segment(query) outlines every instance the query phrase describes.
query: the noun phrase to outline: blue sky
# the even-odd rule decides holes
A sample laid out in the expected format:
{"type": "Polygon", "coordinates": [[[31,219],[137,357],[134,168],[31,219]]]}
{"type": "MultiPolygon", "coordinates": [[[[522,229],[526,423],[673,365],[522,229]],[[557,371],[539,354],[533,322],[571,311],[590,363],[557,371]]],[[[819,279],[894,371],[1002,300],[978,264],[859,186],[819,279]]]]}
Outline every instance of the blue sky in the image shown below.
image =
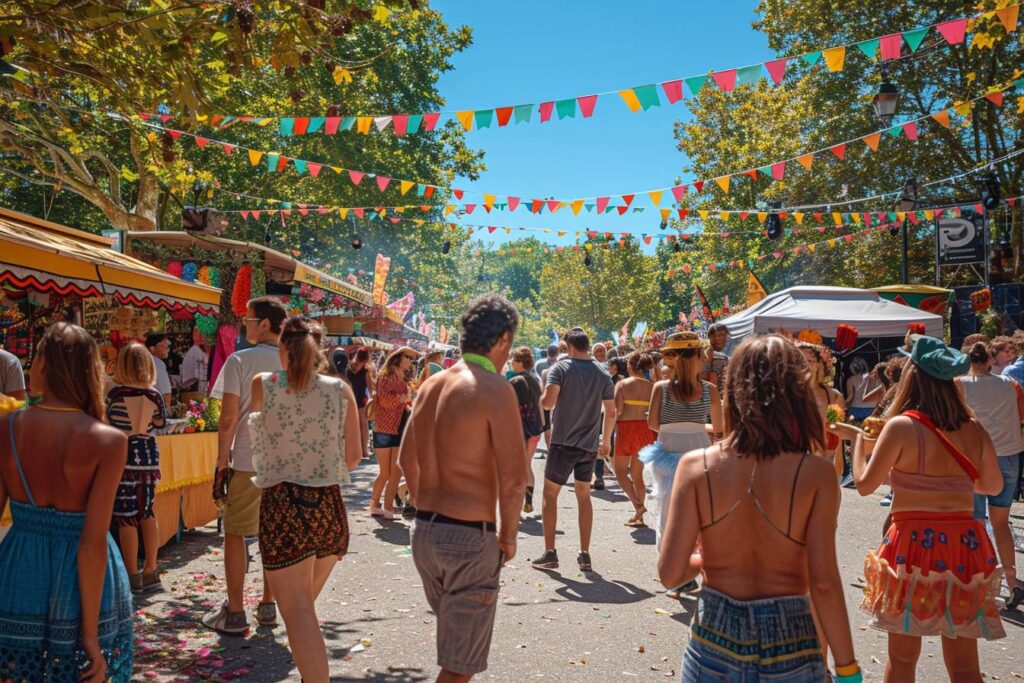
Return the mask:
{"type": "MultiPolygon", "coordinates": [[[[776,56],[768,50],[765,37],[751,28],[756,0],[722,0],[710,4],[691,0],[625,3],[605,0],[586,2],[519,0],[513,3],[463,0],[434,0],[430,6],[442,12],[449,26],[468,25],[473,29],[473,45],[453,59],[454,70],[441,77],[439,88],[450,110],[477,109],[554,100],[660,82],[764,61],[776,56]]],[[[662,95],[662,106],[633,114],[616,94],[600,97],[593,117],[536,122],[496,127],[468,133],[469,145],[484,150],[487,169],[475,183],[461,178],[455,186],[470,191],[531,198],[600,196],[670,186],[680,174],[686,158],[676,148],[672,124],[687,114],[682,101],[670,106],[662,95]]],[[[652,208],[641,214],[595,216],[584,211],[576,218],[568,209],[536,216],[521,208],[513,213],[497,211],[486,214],[479,208],[462,223],[554,228],[560,230],[657,231],[660,217],[652,208]]],[[[571,232],[564,237],[515,231],[509,236],[498,230],[488,238],[497,242],[534,235],[551,244],[571,244],[576,240],[571,232]]],[[[667,192],[662,206],[672,201],[667,192]]]]}

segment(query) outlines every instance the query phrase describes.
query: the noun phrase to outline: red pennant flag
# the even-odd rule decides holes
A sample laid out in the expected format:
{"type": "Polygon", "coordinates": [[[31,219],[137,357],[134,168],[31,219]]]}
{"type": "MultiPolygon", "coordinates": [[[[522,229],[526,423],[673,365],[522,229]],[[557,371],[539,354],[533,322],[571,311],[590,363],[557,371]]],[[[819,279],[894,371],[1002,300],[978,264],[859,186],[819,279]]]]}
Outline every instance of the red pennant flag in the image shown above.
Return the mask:
{"type": "Polygon", "coordinates": [[[433,131],[438,121],[440,116],[439,112],[433,113],[424,114],[423,118],[423,122],[424,130],[428,132],[433,131]]]}
{"type": "Polygon", "coordinates": [[[139,113],[138,115],[142,120],[146,121],[151,120],[149,119],[153,116],[149,113],[139,113]]]}
{"type": "Polygon", "coordinates": [[[490,213],[492,209],[492,206],[490,205],[485,204],[484,207],[484,209],[486,213],[490,213]]]}
{"type": "Polygon", "coordinates": [[[938,24],[936,28],[950,45],[964,43],[968,21],[967,17],[938,24]]]}
{"type": "Polygon", "coordinates": [[[756,182],[758,178],[758,171],[755,169],[749,169],[751,170],[744,171],[741,175],[746,175],[756,182]]]}
{"type": "Polygon", "coordinates": [[[495,110],[499,127],[502,127],[508,124],[514,111],[514,107],[502,107],[495,110]]]}
{"type": "Polygon", "coordinates": [[[880,39],[881,59],[884,61],[900,58],[902,47],[902,42],[903,38],[901,33],[897,33],[884,36],[880,39]]]}
{"type": "Polygon", "coordinates": [[[250,216],[251,212],[246,210],[242,210],[241,209],[240,214],[242,216],[243,220],[248,220],[249,216],[250,216]]]}
{"type": "Polygon", "coordinates": [[[829,151],[833,153],[839,160],[843,160],[844,158],[846,147],[846,143],[842,143],[829,148],[829,151]]]}
{"type": "Polygon", "coordinates": [[[197,146],[201,149],[205,148],[205,146],[211,141],[207,138],[198,136],[195,136],[194,139],[197,146]]]}
{"type": "Polygon", "coordinates": [[[681,202],[687,191],[687,185],[679,185],[672,188],[672,193],[677,202],[681,202]]]}
{"type": "Polygon", "coordinates": [[[350,180],[353,184],[358,186],[361,182],[365,175],[365,173],[357,171],[352,170],[348,170],[348,175],[350,180]]]}
{"type": "Polygon", "coordinates": [[[293,133],[296,135],[304,135],[307,131],[308,126],[310,122],[310,118],[306,117],[298,117],[294,119],[293,133]]]}
{"type": "Polygon", "coordinates": [[[543,205],[543,200],[535,199],[532,202],[531,212],[535,214],[539,214],[542,209],[543,205]]]}
{"type": "Polygon", "coordinates": [[[227,143],[222,143],[222,147],[226,155],[230,156],[235,148],[237,146],[227,143]]]}
{"type": "Polygon", "coordinates": [[[1001,90],[1000,92],[992,93],[985,95],[985,98],[991,102],[997,107],[1002,107],[1004,99],[1004,94],[1001,90]]]}
{"type": "MultiPolygon", "coordinates": [[[[325,131],[326,135],[335,135],[339,126],[342,117],[327,117],[325,123],[325,131]]],[[[404,128],[402,133],[404,135],[404,128]]],[[[407,122],[407,116],[406,119],[407,122]]]]}
{"type": "Polygon", "coordinates": [[[627,206],[619,206],[615,208],[618,212],[620,216],[625,214],[628,211],[629,207],[627,206]]]}
{"type": "Polygon", "coordinates": [[[320,215],[324,215],[330,211],[329,207],[319,206],[317,209],[317,213],[320,215]]]}
{"type": "Polygon", "coordinates": [[[406,135],[409,116],[408,114],[399,114],[392,117],[392,121],[396,135],[401,137],[406,135]]]}
{"type": "Polygon", "coordinates": [[[548,200],[546,203],[548,209],[550,213],[555,213],[560,207],[561,202],[557,200],[548,200]]]}
{"type": "Polygon", "coordinates": [[[697,193],[702,193],[704,185],[705,180],[697,180],[699,181],[694,181],[693,185],[697,193]]]}
{"type": "Polygon", "coordinates": [[[539,109],[540,115],[540,119],[541,123],[548,122],[550,119],[553,111],[554,105],[554,101],[548,101],[540,104],[539,109]]]}
{"type": "Polygon", "coordinates": [[[307,169],[312,177],[316,178],[318,175],[322,167],[322,164],[311,162],[307,162],[307,169]]]}
{"type": "Polygon", "coordinates": [[[376,178],[376,182],[380,190],[381,191],[385,191],[392,179],[385,176],[378,175],[376,178]]]}
{"type": "Polygon", "coordinates": [[[598,97],[598,95],[594,95],[582,96],[577,98],[577,102],[583,118],[590,118],[593,114],[598,97]]]}
{"type": "Polygon", "coordinates": [[[670,104],[677,102],[683,98],[682,80],[673,80],[675,81],[662,82],[662,87],[670,104]]]}
{"type": "Polygon", "coordinates": [[[737,76],[737,68],[719,72],[712,72],[712,76],[717,85],[725,92],[729,92],[734,89],[737,76]]]}
{"type": "Polygon", "coordinates": [[[689,211],[688,209],[678,209],[677,213],[678,213],[680,220],[685,220],[688,215],[689,211]]]}
{"type": "Polygon", "coordinates": [[[784,74],[788,59],[786,57],[774,60],[765,63],[764,66],[768,72],[773,82],[777,85],[783,80],[784,74]]]}
{"type": "Polygon", "coordinates": [[[464,205],[464,210],[465,210],[467,214],[472,214],[476,207],[476,204],[470,204],[468,203],[464,205]]]}
{"type": "Polygon", "coordinates": [[[823,221],[823,214],[819,212],[814,212],[813,215],[815,219],[818,223],[822,223],[823,221]]]}
{"type": "Polygon", "coordinates": [[[424,195],[426,198],[430,198],[434,192],[437,187],[432,185],[427,185],[425,188],[424,195]]]}
{"type": "Polygon", "coordinates": [[[652,239],[651,235],[644,235],[642,238],[645,244],[650,245],[652,239]]]}
{"type": "Polygon", "coordinates": [[[518,197],[508,196],[507,200],[508,204],[509,211],[515,211],[521,201],[518,197]]]}
{"type": "Polygon", "coordinates": [[[284,217],[290,216],[292,212],[292,210],[281,210],[281,215],[284,217]]]}
{"type": "Polygon", "coordinates": [[[288,163],[294,161],[294,159],[287,157],[281,156],[278,161],[277,172],[283,172],[288,163]]]}
{"type": "Polygon", "coordinates": [[[300,215],[304,217],[308,215],[309,211],[307,207],[304,205],[300,205],[300,207],[299,211],[300,215]]]}
{"type": "Polygon", "coordinates": [[[749,212],[742,211],[738,214],[741,221],[746,221],[749,216],[749,212]]]}
{"type": "Polygon", "coordinates": [[[911,121],[903,124],[902,129],[904,133],[909,140],[916,141],[918,138],[918,132],[917,127],[915,122],[911,121]]]}
{"type": "Polygon", "coordinates": [[[1015,198],[1010,198],[1006,200],[1008,205],[1011,207],[1015,207],[1018,201],[1018,197],[1013,197],[1015,198]]]}
{"type": "Polygon", "coordinates": [[[364,219],[364,209],[360,207],[361,208],[357,208],[353,209],[353,213],[358,217],[362,219],[363,217],[364,219]]]}
{"type": "Polygon", "coordinates": [[[854,235],[848,234],[843,236],[843,239],[848,243],[852,242],[853,236],[854,235]]]}
{"type": "Polygon", "coordinates": [[[460,200],[462,199],[464,195],[464,191],[460,189],[453,189],[452,191],[454,196],[458,199],[460,200]]]}
{"type": "Polygon", "coordinates": [[[251,212],[252,215],[255,220],[259,220],[260,218],[260,211],[256,210],[251,212]]]}
{"type": "Polygon", "coordinates": [[[771,165],[771,170],[772,176],[775,180],[780,181],[785,177],[786,162],[778,162],[771,165]]]}
{"type": "Polygon", "coordinates": [[[596,201],[596,207],[598,214],[603,214],[605,211],[609,202],[609,197],[598,197],[596,201]]]}
{"type": "Polygon", "coordinates": [[[630,194],[628,195],[622,195],[621,198],[625,203],[625,206],[628,208],[631,204],[635,196],[636,195],[630,194]]]}
{"type": "Polygon", "coordinates": [[[165,123],[173,117],[169,115],[164,114],[159,117],[162,123],[165,123]]]}
{"type": "Polygon", "coordinates": [[[496,229],[496,226],[488,226],[487,229],[489,233],[493,233],[496,229]]]}
{"type": "Polygon", "coordinates": [[[976,213],[981,214],[985,213],[984,212],[984,208],[983,204],[979,203],[978,203],[974,205],[974,209],[976,213]]]}
{"type": "Polygon", "coordinates": [[[396,217],[388,217],[388,220],[394,224],[398,224],[401,220],[400,218],[396,217]]]}
{"type": "Polygon", "coordinates": [[[594,239],[596,238],[598,233],[595,231],[587,231],[586,233],[589,239],[594,239]]]}

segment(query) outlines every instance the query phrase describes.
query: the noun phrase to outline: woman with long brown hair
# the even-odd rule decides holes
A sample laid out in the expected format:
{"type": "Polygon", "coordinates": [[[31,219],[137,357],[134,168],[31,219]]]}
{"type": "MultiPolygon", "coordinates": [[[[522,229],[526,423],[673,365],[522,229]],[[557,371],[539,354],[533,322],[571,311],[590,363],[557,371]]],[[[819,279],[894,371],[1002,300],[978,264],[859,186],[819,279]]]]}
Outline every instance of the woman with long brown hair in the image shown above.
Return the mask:
{"type": "Polygon", "coordinates": [[[981,681],[977,640],[1005,637],[995,600],[1002,572],[983,524],[972,517],[974,494],[995,495],[1004,486],[992,440],[962,399],[953,380],[969,370],[969,358],[932,337],[916,336],[891,406],[888,421],[876,439],[849,425],[836,425],[835,431],[855,440],[853,463],[857,490],[862,496],[872,493],[889,477],[893,491],[892,523],[877,550],[869,552],[864,565],[865,595],[861,608],[872,615],[872,626],[889,633],[886,681],[913,681],[923,636],[942,636],[943,656],[951,681],[981,681]]]}
{"type": "Polygon", "coordinates": [[[615,385],[616,421],[616,436],[613,465],[617,480],[634,508],[634,515],[624,524],[634,527],[646,526],[644,522],[646,491],[643,475],[644,464],[637,456],[642,449],[655,441],[657,434],[648,426],[647,417],[654,385],[646,376],[654,367],[653,358],[647,353],[638,352],[630,355],[625,361],[627,376],[615,385]]]}
{"type": "Polygon", "coordinates": [[[328,682],[327,654],[314,603],[337,562],[346,554],[349,540],[348,521],[339,485],[349,483],[349,471],[360,463],[359,426],[355,398],[346,381],[319,372],[322,366],[320,352],[322,337],[321,329],[302,316],[292,316],[283,323],[278,350],[283,371],[257,374],[252,381],[252,405],[248,423],[253,437],[254,482],[262,491],[260,502],[260,550],[264,568],[284,619],[294,660],[304,681],[328,682]]]}
{"type": "Polygon", "coordinates": [[[369,458],[369,429],[367,411],[367,406],[374,391],[376,379],[370,351],[366,346],[358,348],[346,371],[347,377],[354,393],[359,416],[361,436],[360,442],[364,459],[369,458]]]}
{"type": "Polygon", "coordinates": [[[402,474],[397,462],[398,450],[412,403],[412,394],[407,375],[418,358],[418,353],[405,345],[390,353],[383,364],[377,380],[376,405],[376,414],[374,426],[373,443],[380,470],[373,486],[369,509],[371,515],[390,520],[395,518],[394,502],[402,474]],[[383,510],[380,505],[382,492],[384,505],[383,510]]]}
{"type": "Polygon", "coordinates": [[[840,493],[831,464],[806,454],[821,447],[825,428],[812,396],[811,371],[801,353],[787,339],[774,335],[749,338],[733,353],[725,382],[724,439],[712,446],[686,453],[679,462],[659,557],[659,575],[664,586],[680,585],[703,573],[703,585],[682,667],[682,680],[757,680],[758,675],[792,683],[819,683],[827,678],[809,598],[813,598],[823,616],[822,626],[833,646],[838,675],[851,677],[858,674],[836,555],[835,536],[840,493]]]}
{"type": "Polygon", "coordinates": [[[0,678],[22,681],[76,681],[128,683],[132,673],[132,603],[128,574],[109,530],[115,498],[126,461],[128,436],[103,422],[102,369],[97,345],[85,329],[64,322],[52,325],[41,338],[30,371],[32,407],[0,420],[0,510],[10,501],[13,524],[0,549],[0,678]]]}

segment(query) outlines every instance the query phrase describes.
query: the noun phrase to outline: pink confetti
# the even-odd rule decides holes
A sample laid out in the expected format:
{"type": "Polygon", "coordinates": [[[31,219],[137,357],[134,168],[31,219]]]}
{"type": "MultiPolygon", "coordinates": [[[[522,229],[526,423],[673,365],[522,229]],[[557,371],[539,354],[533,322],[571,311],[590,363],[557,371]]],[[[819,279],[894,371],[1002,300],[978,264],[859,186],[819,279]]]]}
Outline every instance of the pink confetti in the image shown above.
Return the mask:
{"type": "Polygon", "coordinates": [[[205,658],[211,654],[212,650],[208,647],[204,647],[197,652],[198,656],[205,658]]]}
{"type": "Polygon", "coordinates": [[[147,671],[143,673],[143,676],[147,678],[155,678],[159,675],[154,671],[147,671]]]}

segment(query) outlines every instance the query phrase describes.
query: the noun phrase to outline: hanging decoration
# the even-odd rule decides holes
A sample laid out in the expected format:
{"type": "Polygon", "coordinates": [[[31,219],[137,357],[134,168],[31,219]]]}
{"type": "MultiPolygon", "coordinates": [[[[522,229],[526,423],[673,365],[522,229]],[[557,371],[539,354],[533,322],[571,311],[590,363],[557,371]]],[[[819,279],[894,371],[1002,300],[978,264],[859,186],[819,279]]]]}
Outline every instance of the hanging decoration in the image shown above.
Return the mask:
{"type": "Polygon", "coordinates": [[[231,310],[239,319],[247,315],[247,306],[251,296],[252,267],[249,263],[241,265],[235,277],[231,299],[231,310]]]}
{"type": "Polygon", "coordinates": [[[181,262],[176,260],[172,260],[167,265],[166,272],[174,277],[181,278],[183,273],[183,267],[181,262]]]}
{"type": "Polygon", "coordinates": [[[197,313],[194,318],[196,326],[204,337],[212,339],[216,334],[219,324],[217,316],[213,315],[205,315],[197,313]]]}
{"type": "Polygon", "coordinates": [[[210,270],[209,266],[204,265],[199,268],[197,279],[201,284],[210,285],[210,270]]]}
{"type": "Polygon", "coordinates": [[[199,268],[195,262],[186,262],[182,268],[181,279],[182,279],[188,282],[194,282],[197,277],[199,268]]]}
{"type": "MultiPolygon", "coordinates": [[[[647,111],[663,104],[676,104],[688,96],[696,98],[704,88],[716,88],[727,93],[742,85],[755,85],[764,77],[775,85],[781,84],[790,65],[810,67],[823,63],[823,70],[832,73],[844,71],[850,54],[872,61],[883,62],[900,59],[906,45],[906,54],[915,54],[929,35],[941,46],[964,44],[969,30],[974,30],[980,21],[997,20],[1008,33],[1018,29],[1020,3],[872,38],[859,42],[819,48],[800,54],[785,56],[760,63],[708,72],[704,74],[537,103],[435,112],[297,117],[239,116],[215,115],[201,120],[221,129],[241,123],[248,123],[263,127],[274,124],[282,138],[322,133],[328,135],[354,131],[364,135],[389,130],[399,137],[436,130],[437,125],[456,120],[464,130],[498,128],[534,122],[544,123],[578,118],[587,119],[594,116],[599,100],[620,99],[631,112],[647,111]]],[[[175,117],[168,114],[141,113],[142,120],[158,120],[165,123],[175,117]]]]}

